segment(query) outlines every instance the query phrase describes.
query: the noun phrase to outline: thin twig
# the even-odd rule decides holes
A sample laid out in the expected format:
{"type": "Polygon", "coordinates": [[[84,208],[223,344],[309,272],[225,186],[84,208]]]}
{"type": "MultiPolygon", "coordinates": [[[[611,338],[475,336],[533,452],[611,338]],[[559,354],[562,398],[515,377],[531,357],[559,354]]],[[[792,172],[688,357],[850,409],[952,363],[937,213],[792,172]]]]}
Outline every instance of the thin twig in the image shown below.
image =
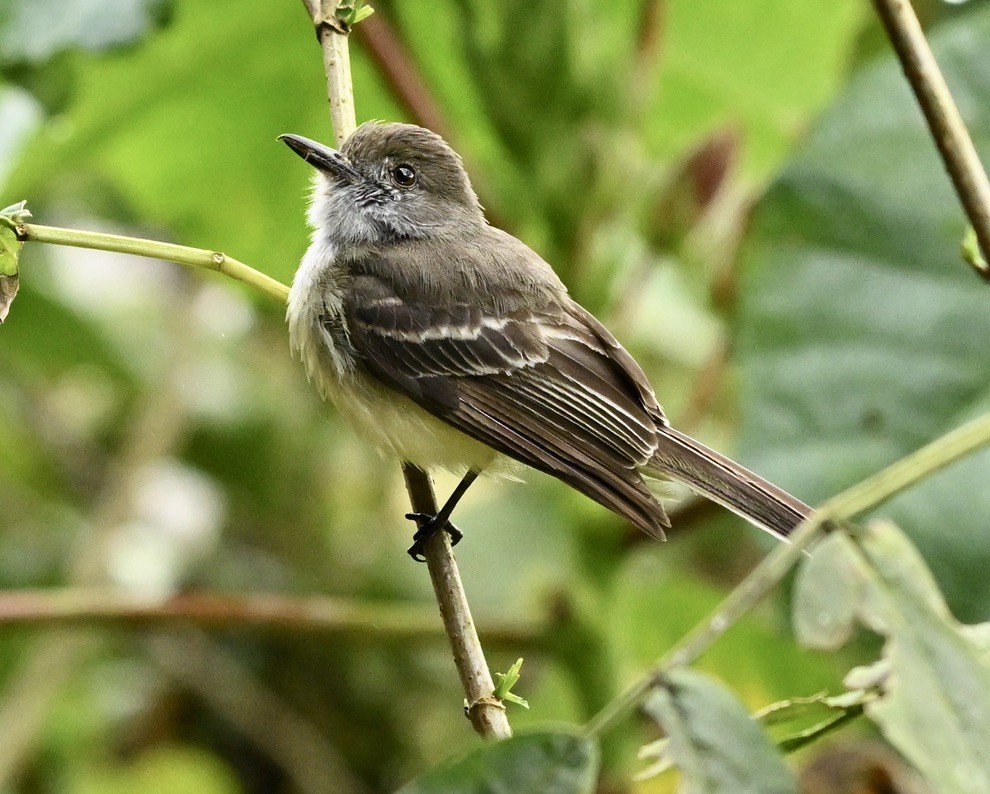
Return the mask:
{"type": "Polygon", "coordinates": [[[270,297],[283,303],[287,300],[289,292],[287,287],[274,279],[218,251],[212,251],[157,241],[105,233],[84,231],[35,224],[22,223],[14,225],[14,230],[19,240],[40,242],[151,257],[187,266],[216,271],[247,284],[270,297]]]}
{"type": "MultiPolygon", "coordinates": [[[[985,260],[990,258],[990,181],[977,153],[967,128],[961,117],[909,0],[872,0],[902,65],[904,73],[914,92],[956,191],[974,230],[985,260]]],[[[984,279],[990,280],[990,269],[972,259],[970,263],[984,279]]]]}
{"type": "Polygon", "coordinates": [[[764,598],[787,574],[823,526],[831,522],[844,521],[876,506],[919,481],[961,458],[990,443],[990,413],[985,415],[949,433],[827,501],[795,529],[789,543],[778,546],[734,589],[707,620],[699,624],[638,681],[591,719],[585,729],[590,736],[599,734],[611,725],[619,716],[637,705],[672,669],[692,663],[745,614],[764,598]]]}
{"type": "MultiPolygon", "coordinates": [[[[426,546],[425,554],[437,601],[468,703],[467,713],[476,731],[484,737],[500,739],[512,736],[502,703],[494,697],[494,684],[474,624],[447,533],[441,532],[426,546]]],[[[321,19],[313,18],[324,53],[331,112],[336,108],[350,109],[350,118],[343,114],[333,116],[334,132],[339,146],[355,129],[353,94],[347,50],[347,27],[332,23],[325,9],[321,19]]],[[[403,470],[413,511],[436,515],[438,510],[429,475],[409,464],[403,464],[403,470]]],[[[314,0],[303,0],[309,9],[314,0]]],[[[324,0],[324,6],[334,4],[324,0]]]]}
{"type": "MultiPolygon", "coordinates": [[[[350,639],[391,643],[432,642],[446,636],[432,610],[425,605],[365,602],[328,596],[290,596],[273,593],[229,594],[211,593],[184,593],[164,600],[102,588],[61,588],[0,591],[0,628],[122,624],[144,628],[183,623],[212,628],[260,628],[271,631],[311,632],[346,636],[350,639]]],[[[484,631],[487,642],[517,650],[520,646],[536,649],[542,647],[543,627],[536,624],[506,624],[492,624],[484,631]]]]}
{"type": "Polygon", "coordinates": [[[333,0],[302,0],[313,23],[323,56],[331,118],[336,143],[339,147],[354,130],[356,125],[348,46],[348,26],[337,17],[337,2],[333,0]]]}

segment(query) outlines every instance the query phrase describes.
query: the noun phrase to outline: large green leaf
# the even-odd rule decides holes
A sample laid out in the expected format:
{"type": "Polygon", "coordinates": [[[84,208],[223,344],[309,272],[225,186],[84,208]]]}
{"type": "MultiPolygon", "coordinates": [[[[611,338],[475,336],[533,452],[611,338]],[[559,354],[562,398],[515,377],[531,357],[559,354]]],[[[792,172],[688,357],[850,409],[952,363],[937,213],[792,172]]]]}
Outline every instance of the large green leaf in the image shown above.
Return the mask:
{"type": "Polygon", "coordinates": [[[512,792],[516,794],[589,794],[594,791],[598,768],[598,748],[591,740],[567,733],[545,732],[518,736],[507,740],[482,746],[462,759],[440,767],[402,788],[399,794],[481,794],[485,792],[512,792]]]}
{"type": "MultiPolygon", "coordinates": [[[[899,67],[890,57],[863,70],[818,125],[803,151],[788,165],[759,208],[747,253],[738,336],[744,421],[743,454],[754,467],[810,502],[817,502],[918,447],[984,409],[990,397],[990,360],[985,343],[990,333],[990,292],[960,260],[959,248],[966,223],[899,67]]],[[[987,539],[990,491],[984,484],[990,454],[984,452],[917,487],[884,509],[917,541],[961,618],[983,614],[990,599],[990,579],[980,574],[990,562],[987,539]]],[[[990,14],[983,10],[941,28],[932,43],[979,147],[990,151],[990,68],[984,55],[990,42],[990,14]]]]}
{"type": "Polygon", "coordinates": [[[804,566],[798,580],[794,615],[796,632],[804,644],[832,650],[848,638],[848,632],[836,631],[835,626],[857,622],[886,637],[883,660],[870,668],[855,671],[846,682],[857,689],[877,689],[883,694],[865,703],[866,714],[878,723],[889,740],[942,791],[974,794],[990,790],[990,666],[986,658],[986,625],[963,628],[951,617],[926,565],[902,533],[889,523],[876,521],[862,537],[850,538],[838,532],[826,539],[804,566]],[[834,611],[833,602],[843,605],[834,611]]]}

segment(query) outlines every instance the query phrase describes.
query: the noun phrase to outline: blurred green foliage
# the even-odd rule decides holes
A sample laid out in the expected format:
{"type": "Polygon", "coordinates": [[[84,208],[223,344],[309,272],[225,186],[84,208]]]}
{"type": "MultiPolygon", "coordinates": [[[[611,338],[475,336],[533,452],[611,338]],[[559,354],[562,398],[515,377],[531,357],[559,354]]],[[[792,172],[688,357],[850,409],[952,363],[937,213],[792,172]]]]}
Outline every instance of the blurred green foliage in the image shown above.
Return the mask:
{"type": "MultiPolygon", "coordinates": [[[[990,407],[990,358],[982,341],[990,332],[985,295],[958,254],[967,224],[898,64],[888,60],[864,68],[824,116],[800,152],[787,165],[757,211],[748,245],[742,300],[738,359],[742,381],[743,450],[754,465],[784,486],[816,502],[853,483],[990,407]]],[[[981,574],[990,562],[990,490],[982,486],[990,461],[986,451],[907,492],[882,509],[918,542],[960,619],[984,619],[990,607],[990,583],[981,574]]],[[[979,149],[990,147],[990,73],[981,55],[990,34],[990,16],[981,12],[945,25],[933,38],[934,51],[979,149]]]]}
{"type": "MultiPolygon", "coordinates": [[[[423,89],[434,97],[492,217],[535,247],[643,363],[673,421],[731,453],[738,433],[746,460],[808,501],[822,498],[930,439],[985,404],[987,378],[980,285],[957,258],[963,222],[893,62],[864,66],[834,102],[876,32],[861,2],[582,2],[455,0],[383,3],[365,25],[385,18],[411,54],[423,89]]],[[[427,575],[403,554],[410,529],[398,470],[360,444],[316,396],[289,355],[280,311],[229,283],[124,256],[28,245],[22,253],[21,292],[0,337],[0,587],[111,583],[152,597],[186,588],[328,594],[433,608],[427,575]]],[[[111,229],[222,250],[286,282],[305,249],[306,169],[274,139],[284,131],[330,139],[320,54],[301,2],[251,0],[38,4],[1,0],[0,207],[26,197],[39,223],[111,229]]],[[[259,792],[309,790],[312,767],[347,771],[335,790],[389,790],[476,742],[460,712],[461,693],[443,641],[411,647],[306,634],[223,631],[215,639],[278,704],[310,766],[260,739],[269,723],[263,710],[247,720],[229,704],[260,704],[257,689],[233,681],[231,701],[212,701],[160,659],[138,632],[99,629],[55,654],[62,633],[0,633],[0,790],[259,792]]],[[[488,653],[494,670],[527,656],[518,690],[533,708],[510,713],[516,728],[584,720],[712,609],[766,548],[762,537],[714,510],[685,511],[666,545],[648,543],[601,509],[548,478],[531,474],[526,484],[482,482],[467,495],[457,521],[468,533],[457,554],[479,624],[548,621],[542,647],[488,653]]],[[[984,457],[955,468],[901,498],[890,512],[917,538],[960,616],[987,616],[984,457]]],[[[795,648],[778,603],[742,622],[703,659],[700,667],[731,685],[750,707],[838,686],[841,673],[868,655],[860,645],[826,657],[795,648]]],[[[986,139],[985,13],[959,15],[942,43],[950,78],[981,142],[986,139]]],[[[402,119],[404,107],[370,59],[359,28],[352,51],[358,118],[402,119]]],[[[604,778],[620,788],[635,748],[656,729],[638,722],[604,748],[604,778]]],[[[209,650],[165,636],[200,666],[212,664],[209,650]]],[[[639,783],[640,791],[670,791],[670,777],[639,783]]],[[[834,763],[827,747],[797,763],[834,763]]]]}

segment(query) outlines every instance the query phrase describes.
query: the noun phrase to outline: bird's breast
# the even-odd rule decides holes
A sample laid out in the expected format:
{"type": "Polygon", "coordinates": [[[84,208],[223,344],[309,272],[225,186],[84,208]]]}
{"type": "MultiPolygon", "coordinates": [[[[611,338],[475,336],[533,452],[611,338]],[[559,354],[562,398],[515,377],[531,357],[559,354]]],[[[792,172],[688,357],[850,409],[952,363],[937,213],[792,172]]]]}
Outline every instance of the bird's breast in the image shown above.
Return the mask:
{"type": "Polygon", "coordinates": [[[323,398],[331,402],[359,434],[384,453],[409,461],[423,468],[444,467],[459,473],[470,468],[479,471],[489,467],[497,456],[493,450],[458,431],[430,414],[407,397],[381,384],[368,373],[352,347],[343,305],[348,274],[336,263],[334,244],[315,241],[306,253],[294,278],[289,298],[287,314],[291,349],[302,361],[309,379],[314,382],[323,398]]]}
{"type": "Polygon", "coordinates": [[[328,399],[338,383],[352,377],[357,361],[351,348],[343,304],[345,275],[337,265],[335,245],[325,241],[314,241],[304,257],[295,275],[289,297],[287,312],[290,346],[303,363],[308,377],[316,384],[323,397],[328,399]]]}

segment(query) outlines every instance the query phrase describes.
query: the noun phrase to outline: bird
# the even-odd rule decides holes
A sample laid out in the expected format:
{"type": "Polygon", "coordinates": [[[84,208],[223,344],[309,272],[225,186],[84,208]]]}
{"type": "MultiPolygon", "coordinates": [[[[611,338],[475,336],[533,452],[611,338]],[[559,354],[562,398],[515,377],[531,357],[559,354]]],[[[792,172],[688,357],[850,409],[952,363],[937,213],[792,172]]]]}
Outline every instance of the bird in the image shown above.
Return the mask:
{"type": "Polygon", "coordinates": [[[308,213],[312,240],[293,278],[286,311],[290,346],[321,394],[375,447],[423,470],[447,469],[463,477],[436,515],[407,514],[418,525],[409,554],[422,561],[426,540],[443,529],[458,541],[462,534],[450,520],[457,502],[481,473],[505,474],[522,464],[552,475],[659,540],[671,524],[652,481],[672,480],[682,483],[782,540],[810,514],[809,507],[783,490],[671,426],[644,371],[600,321],[573,299],[551,266],[518,238],[489,224],[459,155],[436,133],[412,124],[368,122],[357,128],[337,150],[302,136],[287,133],[278,137],[316,170],[308,213]]]}

